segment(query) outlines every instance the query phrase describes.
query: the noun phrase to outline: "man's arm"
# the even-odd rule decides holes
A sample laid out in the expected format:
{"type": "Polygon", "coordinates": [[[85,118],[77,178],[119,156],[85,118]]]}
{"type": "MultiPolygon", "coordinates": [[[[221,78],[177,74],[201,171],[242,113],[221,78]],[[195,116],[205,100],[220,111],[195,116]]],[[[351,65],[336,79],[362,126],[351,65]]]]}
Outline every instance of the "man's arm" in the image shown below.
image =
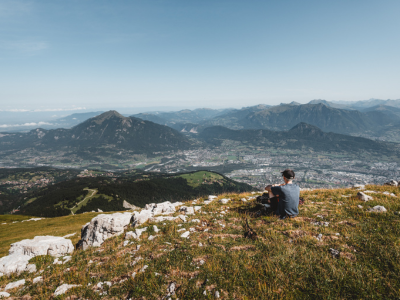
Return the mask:
{"type": "Polygon", "coordinates": [[[273,194],[271,189],[272,185],[269,185],[265,187],[265,190],[269,192],[269,196],[271,197],[275,197],[275,195],[273,194]]]}

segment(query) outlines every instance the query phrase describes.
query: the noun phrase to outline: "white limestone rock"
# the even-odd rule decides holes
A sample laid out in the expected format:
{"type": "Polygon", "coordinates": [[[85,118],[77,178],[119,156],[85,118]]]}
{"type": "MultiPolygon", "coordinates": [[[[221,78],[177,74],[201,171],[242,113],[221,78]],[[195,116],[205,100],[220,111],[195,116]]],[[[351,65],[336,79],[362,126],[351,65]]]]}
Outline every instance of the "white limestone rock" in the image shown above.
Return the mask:
{"type": "Polygon", "coordinates": [[[146,210],[150,210],[155,217],[155,215],[164,214],[171,214],[175,212],[176,210],[175,206],[172,203],[168,201],[165,201],[167,202],[146,204],[145,209],[146,210]]]}
{"type": "Polygon", "coordinates": [[[145,209],[138,212],[134,212],[132,224],[133,226],[137,226],[142,224],[148,221],[153,215],[151,210],[147,210],[145,209]]]}
{"type": "Polygon", "coordinates": [[[0,272],[6,274],[4,275],[9,275],[13,273],[20,273],[26,271],[29,261],[32,257],[28,255],[25,255],[16,253],[16,254],[9,255],[4,257],[0,258],[0,272]]]}
{"type": "Polygon", "coordinates": [[[226,204],[231,200],[228,198],[222,198],[224,199],[220,199],[219,202],[222,204],[226,204]]]}
{"type": "Polygon", "coordinates": [[[63,294],[68,291],[68,290],[72,288],[81,286],[82,285],[68,284],[64,284],[58,287],[57,288],[54,293],[54,296],[58,296],[63,294]]]}
{"type": "Polygon", "coordinates": [[[78,247],[82,247],[83,250],[85,250],[89,247],[97,247],[101,245],[106,239],[119,235],[123,233],[125,228],[129,225],[132,217],[132,213],[116,213],[112,214],[101,214],[92,219],[90,222],[83,226],[81,233],[81,239],[78,243],[78,247]]]}
{"type": "Polygon", "coordinates": [[[25,285],[25,279],[21,279],[23,280],[17,280],[19,281],[12,282],[6,285],[6,287],[4,289],[5,291],[19,287],[25,285]]]}
{"type": "Polygon", "coordinates": [[[353,188],[361,190],[364,190],[365,189],[365,185],[360,184],[357,184],[353,185],[353,188]]]}
{"type": "Polygon", "coordinates": [[[387,211],[385,207],[384,206],[380,206],[378,205],[373,207],[367,210],[370,212],[385,212],[387,211]]]}
{"type": "Polygon", "coordinates": [[[135,231],[130,231],[126,233],[125,237],[126,241],[128,239],[139,239],[142,233],[146,231],[147,229],[147,227],[146,227],[139,229],[135,229],[135,231]]]}
{"type": "Polygon", "coordinates": [[[185,215],[193,215],[194,213],[195,212],[193,207],[182,206],[180,209],[180,211],[185,213],[185,215]]]}
{"type": "Polygon", "coordinates": [[[10,294],[6,292],[0,292],[0,298],[4,298],[3,297],[5,298],[10,297],[10,294]]]}
{"type": "Polygon", "coordinates": [[[359,193],[358,191],[357,196],[360,200],[365,202],[373,200],[373,197],[365,194],[366,193],[360,192],[359,193]]]}
{"type": "Polygon", "coordinates": [[[157,223],[167,221],[173,221],[177,219],[179,217],[163,216],[158,216],[156,217],[151,217],[149,220],[149,222],[153,222],[157,223]]]}
{"type": "Polygon", "coordinates": [[[39,276],[33,279],[33,284],[40,283],[38,282],[43,282],[43,277],[41,276],[39,276]]]}
{"type": "Polygon", "coordinates": [[[9,254],[16,254],[29,255],[30,257],[34,257],[40,255],[44,255],[59,256],[71,253],[75,250],[71,240],[62,237],[50,236],[37,236],[32,239],[27,239],[11,244],[9,254]]]}
{"type": "Polygon", "coordinates": [[[209,195],[208,198],[209,201],[213,201],[213,200],[217,199],[217,196],[213,195],[209,195]]]}
{"type": "Polygon", "coordinates": [[[196,212],[200,210],[201,210],[202,207],[200,206],[194,206],[194,211],[196,212]]]}
{"type": "Polygon", "coordinates": [[[158,233],[160,231],[156,225],[153,225],[153,229],[155,233],[158,233]]]}
{"type": "Polygon", "coordinates": [[[188,238],[190,234],[190,232],[188,231],[185,232],[180,235],[180,237],[184,238],[188,238]]]}

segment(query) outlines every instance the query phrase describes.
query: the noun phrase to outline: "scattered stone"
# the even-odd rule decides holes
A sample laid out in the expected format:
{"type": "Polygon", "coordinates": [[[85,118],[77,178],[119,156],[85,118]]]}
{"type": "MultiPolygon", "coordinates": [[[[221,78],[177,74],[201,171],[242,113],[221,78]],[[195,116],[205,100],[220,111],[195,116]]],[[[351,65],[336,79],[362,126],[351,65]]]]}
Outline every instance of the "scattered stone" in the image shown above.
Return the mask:
{"type": "Polygon", "coordinates": [[[220,298],[220,294],[219,291],[215,291],[214,296],[216,298],[220,298]]]}
{"type": "Polygon", "coordinates": [[[100,212],[104,212],[102,210],[98,208],[97,211],[100,212]]]}
{"type": "Polygon", "coordinates": [[[195,232],[196,231],[194,227],[190,227],[192,228],[189,228],[190,233],[191,232],[195,232]]]}
{"type": "Polygon", "coordinates": [[[390,193],[386,191],[382,193],[385,195],[392,196],[393,197],[397,197],[394,193],[390,193]]]}
{"type": "Polygon", "coordinates": [[[144,265],[139,272],[141,273],[145,271],[148,267],[148,265],[144,265]]]}
{"type": "Polygon", "coordinates": [[[177,232],[186,231],[186,229],[184,228],[180,228],[182,229],[177,230],[177,232]]]}
{"type": "Polygon", "coordinates": [[[365,190],[364,193],[379,193],[377,191],[367,190],[365,190]]]}
{"type": "Polygon", "coordinates": [[[317,234],[319,235],[315,238],[319,241],[321,241],[323,236],[322,234],[317,234]]]}
{"type": "Polygon", "coordinates": [[[62,237],[64,238],[68,238],[76,235],[76,231],[75,233],[68,234],[62,237]]]}
{"type": "Polygon", "coordinates": [[[27,220],[23,220],[20,222],[34,221],[38,221],[43,219],[45,218],[32,218],[27,220]]]}
{"type": "Polygon", "coordinates": [[[101,214],[92,219],[91,221],[83,226],[81,232],[81,239],[76,246],[85,250],[90,247],[99,247],[105,240],[114,236],[117,236],[123,233],[125,228],[129,225],[132,217],[132,213],[116,213],[112,214],[101,214]]]}
{"type": "Polygon", "coordinates": [[[316,222],[311,222],[312,225],[321,226],[329,227],[327,226],[329,226],[329,222],[321,222],[323,221],[319,222],[318,221],[316,222]]]}
{"type": "Polygon", "coordinates": [[[130,241],[129,240],[125,240],[123,243],[124,248],[125,247],[129,244],[130,244],[130,241]]]}
{"type": "Polygon", "coordinates": [[[126,232],[125,238],[126,240],[129,239],[139,239],[139,238],[143,232],[145,232],[147,229],[147,227],[146,227],[139,229],[135,229],[135,231],[134,232],[130,231],[126,232]]]}
{"type": "Polygon", "coordinates": [[[334,258],[339,258],[340,256],[340,251],[336,250],[332,248],[330,248],[329,251],[334,258]]]}
{"type": "Polygon", "coordinates": [[[175,292],[176,288],[176,284],[175,282],[171,282],[167,289],[168,294],[169,292],[168,296],[169,296],[175,292]]]}
{"type": "Polygon", "coordinates": [[[43,277],[41,276],[39,276],[33,279],[33,284],[35,284],[39,282],[42,282],[43,281],[43,277]]]}
{"type": "Polygon", "coordinates": [[[361,205],[357,205],[358,208],[362,209],[364,207],[361,205]]]}
{"type": "Polygon", "coordinates": [[[359,193],[358,191],[357,196],[361,201],[369,201],[373,200],[373,197],[370,196],[365,194],[366,193],[360,192],[359,193]]]}
{"type": "Polygon", "coordinates": [[[180,211],[185,213],[185,215],[193,215],[195,212],[193,207],[182,206],[180,209],[180,211]]]}
{"type": "Polygon", "coordinates": [[[200,210],[201,210],[202,207],[200,206],[194,206],[194,211],[196,212],[200,210]]]}
{"type": "Polygon", "coordinates": [[[10,294],[6,292],[0,292],[0,297],[6,297],[4,298],[10,297],[10,294]]]}
{"type": "Polygon", "coordinates": [[[54,296],[58,296],[63,294],[69,290],[69,289],[80,286],[82,285],[69,284],[71,285],[67,284],[64,284],[58,287],[57,288],[54,293],[54,296]]]}
{"type": "Polygon", "coordinates": [[[200,247],[202,247],[203,245],[200,241],[198,245],[200,247]]]}
{"type": "Polygon", "coordinates": [[[226,204],[231,200],[227,198],[222,198],[224,199],[220,199],[219,202],[222,204],[226,204]]]}
{"type": "Polygon", "coordinates": [[[183,235],[182,233],[180,237],[184,238],[188,238],[190,234],[190,233],[191,232],[187,231],[183,233],[183,235]]]}
{"type": "Polygon", "coordinates": [[[157,233],[160,231],[156,225],[154,225],[153,228],[154,232],[157,233]]]}
{"type": "Polygon", "coordinates": [[[385,212],[387,211],[385,207],[383,206],[379,206],[379,205],[368,209],[369,212],[385,212]]]}
{"type": "Polygon", "coordinates": [[[179,215],[178,217],[184,222],[186,222],[186,218],[188,218],[184,215],[179,215]]]}
{"type": "Polygon", "coordinates": [[[17,280],[19,281],[12,282],[6,285],[4,289],[5,291],[19,287],[23,285],[25,285],[25,279],[21,279],[23,280],[17,280]]]}
{"type": "Polygon", "coordinates": [[[153,240],[154,240],[156,236],[150,235],[148,238],[148,240],[152,241],[153,240]]]}
{"type": "Polygon", "coordinates": [[[398,186],[398,182],[392,179],[393,180],[391,180],[388,182],[384,183],[384,185],[393,186],[397,187],[398,186]]]}
{"type": "Polygon", "coordinates": [[[360,184],[356,184],[352,186],[354,187],[353,188],[361,190],[365,189],[365,185],[360,184]]]}
{"type": "Polygon", "coordinates": [[[243,202],[247,202],[247,199],[245,198],[241,198],[242,203],[243,202]]]}
{"type": "Polygon", "coordinates": [[[200,223],[200,220],[198,219],[194,219],[189,222],[197,223],[200,223]]]}

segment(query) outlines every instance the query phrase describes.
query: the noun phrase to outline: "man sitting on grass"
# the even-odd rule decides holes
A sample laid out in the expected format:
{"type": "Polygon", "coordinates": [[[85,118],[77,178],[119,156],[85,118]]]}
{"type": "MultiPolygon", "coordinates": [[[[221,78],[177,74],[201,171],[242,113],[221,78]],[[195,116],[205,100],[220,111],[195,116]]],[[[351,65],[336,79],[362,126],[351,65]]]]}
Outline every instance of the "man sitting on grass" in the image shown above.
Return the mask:
{"type": "Polygon", "coordinates": [[[293,184],[292,180],[296,177],[294,171],[290,169],[287,169],[282,172],[283,179],[286,184],[276,185],[269,185],[265,188],[269,193],[270,203],[272,207],[276,207],[274,202],[277,201],[277,209],[275,212],[282,219],[289,217],[296,217],[299,213],[298,207],[299,203],[300,190],[299,185],[293,184]]]}

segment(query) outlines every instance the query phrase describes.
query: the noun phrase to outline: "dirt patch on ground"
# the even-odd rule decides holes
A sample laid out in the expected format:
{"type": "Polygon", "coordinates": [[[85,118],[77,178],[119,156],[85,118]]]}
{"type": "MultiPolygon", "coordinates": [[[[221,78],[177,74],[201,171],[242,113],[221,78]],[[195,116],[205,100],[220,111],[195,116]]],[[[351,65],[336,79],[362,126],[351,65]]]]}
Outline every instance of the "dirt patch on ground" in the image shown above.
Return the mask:
{"type": "Polygon", "coordinates": [[[246,250],[253,249],[251,250],[255,249],[255,246],[253,245],[242,245],[238,246],[235,246],[229,249],[232,251],[237,251],[246,250]]]}
{"type": "Polygon", "coordinates": [[[307,235],[311,235],[307,232],[302,230],[289,230],[285,232],[282,233],[292,238],[297,238],[307,235]]]}
{"type": "Polygon", "coordinates": [[[354,221],[345,220],[343,221],[338,222],[338,224],[342,224],[354,227],[358,224],[354,221]]]}
{"type": "Polygon", "coordinates": [[[356,260],[356,256],[354,254],[346,252],[341,252],[340,255],[340,257],[342,257],[352,261],[355,261],[356,260]]]}
{"type": "Polygon", "coordinates": [[[215,234],[211,236],[214,238],[231,238],[235,239],[238,238],[243,238],[243,236],[242,235],[234,234],[215,234]]]}

